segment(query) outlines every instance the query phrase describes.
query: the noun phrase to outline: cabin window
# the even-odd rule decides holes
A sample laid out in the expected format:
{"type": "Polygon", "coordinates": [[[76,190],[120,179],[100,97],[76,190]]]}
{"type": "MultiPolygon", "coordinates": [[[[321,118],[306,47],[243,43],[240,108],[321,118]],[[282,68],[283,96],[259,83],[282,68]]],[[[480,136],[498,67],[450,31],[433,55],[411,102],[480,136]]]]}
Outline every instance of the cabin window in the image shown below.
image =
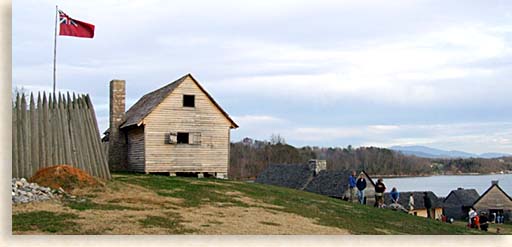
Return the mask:
{"type": "Polygon", "coordinates": [[[189,133],[179,132],[177,134],[177,143],[180,144],[189,144],[189,133]]]}
{"type": "Polygon", "coordinates": [[[183,95],[183,107],[195,107],[195,95],[183,95]]]}

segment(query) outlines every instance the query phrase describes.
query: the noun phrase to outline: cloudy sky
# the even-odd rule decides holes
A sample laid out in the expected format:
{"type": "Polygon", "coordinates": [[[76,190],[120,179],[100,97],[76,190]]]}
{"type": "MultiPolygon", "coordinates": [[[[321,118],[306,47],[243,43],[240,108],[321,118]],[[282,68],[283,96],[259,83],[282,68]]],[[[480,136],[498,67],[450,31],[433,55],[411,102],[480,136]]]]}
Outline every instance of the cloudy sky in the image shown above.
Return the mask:
{"type": "Polygon", "coordinates": [[[247,136],[259,139],[268,139],[272,133],[280,133],[291,145],[342,146],[364,146],[423,145],[438,148],[471,152],[512,152],[512,1],[424,1],[420,0],[368,1],[277,1],[129,1],[125,0],[75,1],[21,0],[13,2],[13,24],[12,51],[13,87],[22,87],[28,91],[51,90],[55,8],[56,4],[71,17],[97,25],[94,40],[58,36],[57,67],[58,89],[91,94],[101,130],[108,127],[108,82],[112,79],[125,79],[127,83],[127,108],[143,95],[191,72],[241,127],[232,132],[232,142],[247,136]]]}

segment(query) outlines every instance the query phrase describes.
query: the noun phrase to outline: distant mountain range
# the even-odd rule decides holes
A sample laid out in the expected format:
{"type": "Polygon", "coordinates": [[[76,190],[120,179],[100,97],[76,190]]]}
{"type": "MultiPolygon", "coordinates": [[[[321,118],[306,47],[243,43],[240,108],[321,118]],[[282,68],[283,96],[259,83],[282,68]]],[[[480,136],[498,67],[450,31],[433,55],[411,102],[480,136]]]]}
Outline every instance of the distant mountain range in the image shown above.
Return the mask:
{"type": "Polygon", "coordinates": [[[393,146],[388,149],[399,151],[406,155],[414,155],[419,157],[430,158],[486,158],[490,159],[491,158],[495,158],[507,156],[512,156],[511,154],[501,153],[489,153],[477,154],[464,152],[455,150],[449,151],[422,146],[393,146]]]}

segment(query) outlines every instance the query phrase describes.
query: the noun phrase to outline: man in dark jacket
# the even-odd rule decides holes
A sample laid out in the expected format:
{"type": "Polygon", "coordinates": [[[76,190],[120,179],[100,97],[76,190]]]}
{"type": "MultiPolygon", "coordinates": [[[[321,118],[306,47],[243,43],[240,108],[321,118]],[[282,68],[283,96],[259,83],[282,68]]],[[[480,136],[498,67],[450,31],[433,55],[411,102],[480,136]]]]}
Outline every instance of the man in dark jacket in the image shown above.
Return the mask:
{"type": "Polygon", "coordinates": [[[359,177],[356,183],[356,186],[358,190],[357,193],[360,204],[364,204],[364,191],[366,187],[366,181],[364,177],[364,174],[361,172],[359,177]]]}
{"type": "Polygon", "coordinates": [[[349,201],[352,202],[355,196],[356,178],[356,172],[354,171],[352,171],[351,175],[349,177],[349,193],[350,193],[349,197],[349,201]]]}
{"type": "Polygon", "coordinates": [[[483,231],[488,231],[489,221],[489,219],[486,212],[481,212],[480,215],[481,215],[480,218],[480,229],[483,231]]]}
{"type": "Polygon", "coordinates": [[[424,202],[424,205],[427,211],[427,218],[432,218],[431,215],[432,202],[427,192],[424,192],[423,198],[424,202]]]}
{"type": "Polygon", "coordinates": [[[376,203],[375,201],[375,206],[378,206],[379,208],[383,207],[384,203],[384,193],[386,188],[383,182],[383,178],[379,178],[375,186],[375,197],[376,203]]]}

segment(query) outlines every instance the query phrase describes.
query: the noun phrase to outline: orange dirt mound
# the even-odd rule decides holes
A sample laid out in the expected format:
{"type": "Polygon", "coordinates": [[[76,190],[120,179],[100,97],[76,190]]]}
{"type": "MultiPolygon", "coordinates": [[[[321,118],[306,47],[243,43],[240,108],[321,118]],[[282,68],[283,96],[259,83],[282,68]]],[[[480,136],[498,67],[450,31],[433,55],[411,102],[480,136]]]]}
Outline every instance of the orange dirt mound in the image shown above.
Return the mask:
{"type": "Polygon", "coordinates": [[[37,171],[29,180],[29,182],[34,182],[41,186],[50,187],[54,189],[61,187],[65,190],[68,191],[79,188],[92,187],[97,186],[102,184],[99,181],[84,171],[69,165],[56,165],[49,167],[43,168],[37,171]]]}

